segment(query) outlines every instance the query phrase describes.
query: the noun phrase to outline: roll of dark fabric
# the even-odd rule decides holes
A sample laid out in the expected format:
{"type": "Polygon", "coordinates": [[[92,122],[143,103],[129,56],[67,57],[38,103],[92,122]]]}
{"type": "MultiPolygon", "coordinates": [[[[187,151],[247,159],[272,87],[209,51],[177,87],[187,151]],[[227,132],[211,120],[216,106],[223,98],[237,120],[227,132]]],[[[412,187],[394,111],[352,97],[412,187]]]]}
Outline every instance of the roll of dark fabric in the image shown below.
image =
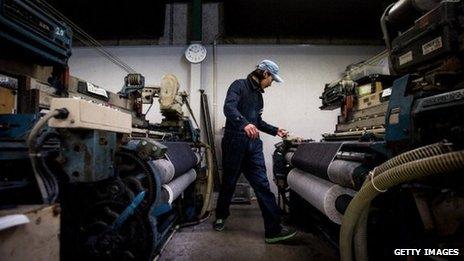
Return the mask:
{"type": "Polygon", "coordinates": [[[198,159],[196,155],[188,143],[184,142],[163,142],[162,144],[168,148],[166,154],[168,158],[174,166],[175,170],[174,179],[185,173],[194,167],[197,163],[198,159]]]}
{"type": "Polygon", "coordinates": [[[291,164],[295,167],[306,172],[311,173],[316,176],[324,179],[329,180],[328,174],[327,173],[328,167],[336,155],[343,143],[341,142],[314,142],[310,143],[305,143],[300,145],[295,152],[292,158],[291,164]]]}

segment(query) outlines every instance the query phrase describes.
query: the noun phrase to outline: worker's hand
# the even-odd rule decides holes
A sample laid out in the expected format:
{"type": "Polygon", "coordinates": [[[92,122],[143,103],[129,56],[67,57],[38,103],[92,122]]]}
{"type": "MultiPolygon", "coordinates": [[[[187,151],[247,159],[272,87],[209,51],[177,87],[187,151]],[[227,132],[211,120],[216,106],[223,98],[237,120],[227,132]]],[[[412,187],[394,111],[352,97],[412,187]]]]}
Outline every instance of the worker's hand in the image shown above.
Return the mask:
{"type": "Polygon", "coordinates": [[[279,128],[277,134],[279,137],[283,138],[287,137],[288,133],[290,133],[286,130],[281,128],[279,128]]]}
{"type": "Polygon", "coordinates": [[[259,138],[259,131],[256,126],[252,124],[247,124],[244,129],[246,133],[246,134],[249,138],[254,139],[259,138]]]}

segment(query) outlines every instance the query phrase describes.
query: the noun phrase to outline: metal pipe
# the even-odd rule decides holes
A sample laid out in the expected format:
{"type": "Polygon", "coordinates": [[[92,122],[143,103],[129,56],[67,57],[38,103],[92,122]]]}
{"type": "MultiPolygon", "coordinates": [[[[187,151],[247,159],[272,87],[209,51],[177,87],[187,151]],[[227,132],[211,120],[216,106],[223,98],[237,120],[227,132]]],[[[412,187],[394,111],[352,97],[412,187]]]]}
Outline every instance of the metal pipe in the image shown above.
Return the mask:
{"type": "Polygon", "coordinates": [[[207,155],[207,180],[206,191],[202,208],[198,217],[199,219],[203,218],[204,214],[209,210],[211,203],[212,199],[211,201],[213,186],[213,155],[211,149],[211,147],[206,145],[207,155]]]}
{"type": "Polygon", "coordinates": [[[398,27],[408,25],[415,20],[415,19],[419,14],[418,9],[417,11],[413,3],[413,0],[401,0],[393,4],[389,10],[386,14],[387,19],[389,23],[398,27]]]}
{"type": "Polygon", "coordinates": [[[389,23],[398,27],[408,27],[419,17],[424,13],[431,10],[437,6],[442,0],[400,0],[391,7],[387,13],[387,19],[389,23]]]}

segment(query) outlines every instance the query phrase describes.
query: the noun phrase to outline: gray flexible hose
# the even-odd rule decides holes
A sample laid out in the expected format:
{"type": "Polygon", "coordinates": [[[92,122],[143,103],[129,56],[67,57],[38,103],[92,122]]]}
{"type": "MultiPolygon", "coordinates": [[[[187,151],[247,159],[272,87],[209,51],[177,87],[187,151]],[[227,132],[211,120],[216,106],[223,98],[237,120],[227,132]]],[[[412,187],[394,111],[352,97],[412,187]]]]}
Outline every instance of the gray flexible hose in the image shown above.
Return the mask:
{"type": "Polygon", "coordinates": [[[351,202],[344,215],[342,225],[340,232],[340,248],[341,260],[345,261],[352,260],[352,247],[353,235],[355,227],[359,218],[375,197],[380,193],[379,190],[384,190],[394,186],[420,178],[440,174],[449,173],[464,168],[464,151],[457,151],[421,159],[404,164],[385,171],[376,177],[370,182],[365,184],[351,202]]]}
{"type": "Polygon", "coordinates": [[[354,235],[354,246],[355,260],[358,261],[368,261],[367,231],[367,222],[369,213],[370,205],[370,204],[364,210],[360,216],[355,228],[354,235]]]}
{"type": "MultiPolygon", "coordinates": [[[[398,166],[402,164],[420,159],[443,154],[452,151],[451,144],[442,142],[439,142],[425,146],[406,152],[395,157],[387,161],[374,169],[372,172],[373,177],[375,177],[381,173],[387,170],[398,166]]],[[[363,212],[359,219],[355,228],[354,236],[354,240],[355,260],[360,261],[368,261],[367,238],[367,223],[370,205],[363,212]]],[[[369,182],[369,176],[363,185],[369,182]]]]}
{"type": "Polygon", "coordinates": [[[387,170],[400,165],[413,161],[420,159],[438,155],[453,151],[450,143],[439,142],[408,151],[397,156],[391,159],[380,165],[374,169],[374,176],[387,170]]]}

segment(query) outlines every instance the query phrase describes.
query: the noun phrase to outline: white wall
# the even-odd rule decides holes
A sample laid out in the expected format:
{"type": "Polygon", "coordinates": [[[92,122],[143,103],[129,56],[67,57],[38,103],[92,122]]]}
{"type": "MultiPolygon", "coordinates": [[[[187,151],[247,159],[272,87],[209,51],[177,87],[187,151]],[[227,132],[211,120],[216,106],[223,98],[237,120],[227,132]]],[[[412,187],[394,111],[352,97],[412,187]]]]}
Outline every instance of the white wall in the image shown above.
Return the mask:
{"type": "MultiPolygon", "coordinates": [[[[321,111],[317,108],[321,105],[319,97],[326,83],[337,79],[344,70],[347,65],[363,60],[379,52],[384,48],[372,46],[327,46],[305,45],[218,45],[217,50],[217,112],[214,116],[217,146],[220,147],[220,140],[225,120],[222,111],[223,103],[228,86],[236,79],[245,77],[261,59],[271,59],[278,63],[281,69],[281,75],[286,82],[280,84],[276,83],[264,93],[265,105],[263,119],[270,123],[287,129],[294,135],[317,140],[321,139],[321,133],[333,131],[335,127],[337,111],[321,111]]],[[[119,47],[107,48],[110,52],[116,55],[146,77],[146,84],[158,85],[162,76],[167,73],[174,73],[179,79],[182,89],[186,89],[190,77],[189,70],[190,66],[183,58],[183,52],[187,46],[145,46],[141,47],[119,47]]],[[[94,50],[86,48],[76,48],[69,63],[71,74],[94,83],[111,91],[116,92],[120,90],[126,73],[97,54],[94,50]]],[[[209,55],[202,65],[202,86],[208,95],[210,106],[214,107],[214,101],[212,96],[213,76],[213,69],[212,46],[208,46],[209,55]]],[[[272,158],[273,146],[279,139],[265,134],[261,134],[264,144],[264,150],[269,177],[272,181],[272,158]]],[[[157,105],[153,107],[147,118],[157,122],[160,118],[157,105]]],[[[213,108],[209,109],[213,114],[213,108]]]]}

